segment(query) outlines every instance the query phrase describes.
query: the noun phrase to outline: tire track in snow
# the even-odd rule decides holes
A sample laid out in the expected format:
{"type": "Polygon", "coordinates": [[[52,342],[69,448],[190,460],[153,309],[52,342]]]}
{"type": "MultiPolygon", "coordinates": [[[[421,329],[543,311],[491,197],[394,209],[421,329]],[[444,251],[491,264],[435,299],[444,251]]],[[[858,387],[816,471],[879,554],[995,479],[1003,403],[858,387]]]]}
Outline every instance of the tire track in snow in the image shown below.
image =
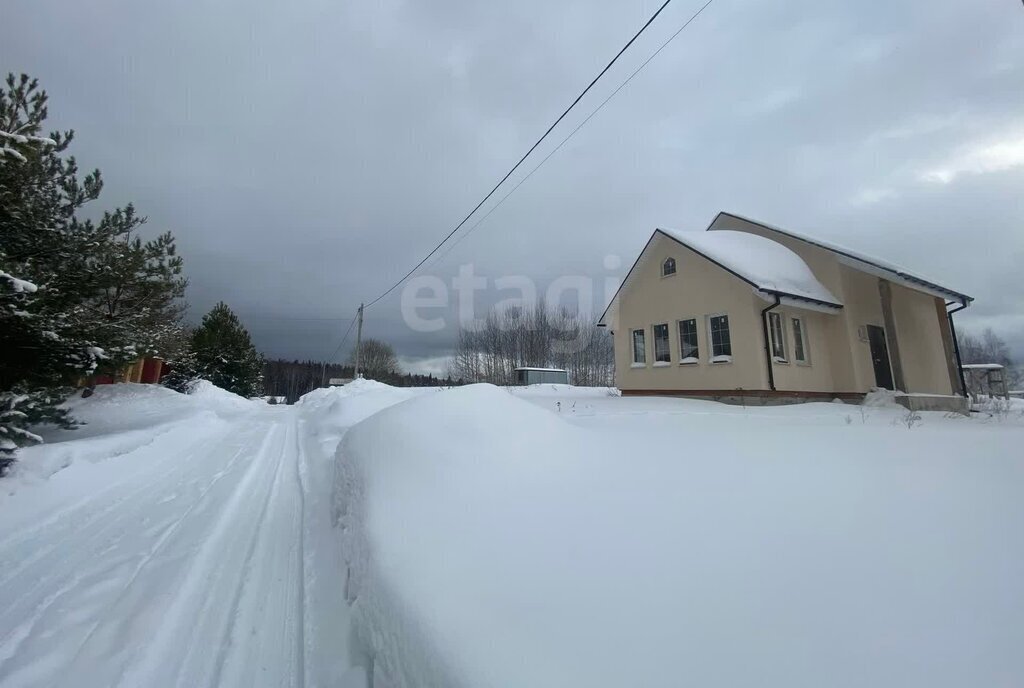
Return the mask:
{"type": "Polygon", "coordinates": [[[300,674],[296,685],[305,686],[306,682],[307,666],[310,660],[306,640],[308,632],[309,615],[306,610],[309,603],[306,581],[310,573],[308,563],[306,545],[306,530],[307,526],[306,507],[307,482],[304,478],[304,456],[301,445],[301,439],[298,430],[298,421],[294,418],[289,426],[294,443],[294,463],[296,484],[298,488],[299,526],[298,532],[299,536],[298,561],[299,581],[298,609],[297,642],[300,674]]]}
{"type": "MultiPolygon", "coordinates": [[[[167,543],[178,531],[193,512],[203,503],[207,496],[229,472],[231,468],[244,453],[244,448],[240,448],[232,457],[225,468],[215,474],[214,478],[200,493],[198,497],[185,511],[181,516],[168,527],[164,531],[157,539],[156,543],[146,552],[141,561],[137,563],[128,580],[123,586],[118,594],[118,598],[124,598],[128,592],[137,582],[141,573],[154,559],[167,543]]],[[[83,640],[71,663],[76,661],[88,644],[97,630],[102,624],[113,616],[111,607],[105,616],[99,618],[83,640]]]]}
{"type": "MultiPolygon", "coordinates": [[[[31,565],[40,564],[21,577],[31,580],[26,591],[24,585],[14,585],[18,576],[11,576],[0,590],[21,590],[0,613],[0,628],[11,628],[0,640],[0,678],[4,675],[9,660],[16,654],[22,643],[30,635],[41,618],[67,595],[75,590],[81,581],[95,571],[95,560],[101,561],[101,569],[115,568],[122,560],[104,561],[103,556],[125,536],[113,539],[113,544],[97,552],[91,545],[103,541],[108,534],[125,524],[112,518],[100,528],[78,542],[77,531],[58,539],[57,544],[47,550],[47,555],[34,559],[31,565]],[[15,612],[23,609],[27,606],[32,607],[18,624],[15,612]],[[57,590],[46,594],[36,603],[39,593],[53,588],[57,590]]],[[[149,480],[127,495],[115,500],[115,508],[102,510],[102,515],[111,513],[118,506],[151,492],[157,482],[149,480]]],[[[25,566],[21,573],[25,573],[31,566],[25,566]]],[[[172,471],[162,476],[173,475],[172,471]]],[[[202,451],[195,454],[205,456],[202,451]]]]}
{"type": "MultiPolygon", "coordinates": [[[[223,669],[230,653],[233,630],[236,624],[240,603],[244,590],[244,578],[238,584],[227,616],[230,622],[225,628],[218,645],[219,650],[216,665],[209,682],[209,686],[220,686],[223,669]]],[[[239,571],[243,576],[247,574],[251,564],[274,492],[282,462],[282,456],[278,455],[274,471],[274,477],[268,490],[258,517],[255,528],[251,537],[243,563],[239,571]]]]}
{"type": "MultiPolygon", "coordinates": [[[[60,617],[64,598],[76,596],[89,602],[100,591],[109,598],[114,594],[109,589],[111,581],[116,582],[118,571],[139,555],[132,550],[130,539],[145,525],[146,517],[158,497],[168,489],[167,478],[179,474],[175,489],[196,480],[193,469],[219,465],[219,470],[206,477],[211,481],[186,505],[185,514],[175,515],[169,522],[149,531],[155,534],[157,545],[151,545],[129,580],[129,584],[135,580],[142,565],[151,560],[185,517],[194,511],[243,456],[249,436],[257,426],[250,424],[240,429],[237,425],[222,432],[218,443],[204,445],[202,450],[188,453],[186,462],[179,459],[171,471],[147,475],[138,488],[116,499],[117,508],[102,510],[111,516],[102,527],[79,540],[74,532],[62,539],[53,549],[57,554],[54,561],[42,560],[36,568],[46,568],[48,576],[31,569],[27,575],[37,577],[26,592],[23,587],[0,617],[0,626],[10,627],[27,605],[32,609],[0,645],[0,655],[6,658],[0,666],[0,682],[13,682],[21,676],[28,682],[40,668],[36,664],[48,661],[45,657],[22,657],[22,644],[36,635],[36,627],[46,615],[60,617]],[[123,545],[130,553],[112,559],[106,555],[123,545]],[[226,461],[214,462],[215,458],[233,450],[226,461]],[[241,434],[245,439],[240,444],[236,441],[224,442],[241,434]],[[45,593],[41,601],[36,601],[40,592],[45,593]]],[[[100,624],[113,613],[116,604],[97,607],[99,619],[85,632],[85,639],[77,643],[79,654],[100,624]]],[[[74,624],[59,619],[60,626],[56,631],[75,634],[74,624]]],[[[0,588],[0,594],[19,588],[0,588]]],[[[44,633],[51,634],[55,631],[43,629],[44,633]]]]}
{"type": "Polygon", "coordinates": [[[167,685],[195,686],[207,682],[216,686],[217,667],[230,650],[225,644],[235,612],[235,602],[226,606],[225,601],[238,596],[246,566],[260,533],[260,525],[269,507],[273,486],[280,469],[281,455],[274,442],[280,434],[280,425],[273,425],[266,433],[247,471],[224,503],[210,531],[199,548],[172,602],[165,611],[164,620],[142,660],[123,676],[122,685],[151,685],[158,682],[167,685]],[[182,648],[177,652],[168,652],[166,648],[182,648]]]}
{"type": "Polygon", "coordinates": [[[298,461],[297,445],[294,440],[295,424],[291,421],[285,426],[283,447],[279,455],[273,484],[260,519],[257,535],[244,564],[245,577],[232,604],[232,626],[221,644],[224,651],[210,685],[248,686],[257,685],[302,686],[304,679],[304,654],[300,645],[302,634],[302,605],[301,486],[294,466],[285,467],[285,463],[298,461]]]}
{"type": "Polygon", "coordinates": [[[18,634],[0,642],[0,658],[6,648],[9,662],[0,661],[0,684],[5,688],[20,686],[242,686],[367,685],[361,669],[351,674],[348,609],[341,598],[343,574],[329,510],[333,458],[306,436],[296,408],[238,418],[205,439],[186,443],[187,425],[170,445],[153,445],[133,458],[150,466],[68,510],[9,551],[0,542],[0,558],[10,552],[31,554],[33,544],[43,543],[47,551],[22,566],[9,588],[0,588],[0,605],[8,604],[6,616],[0,612],[0,634],[15,625],[18,634]],[[171,447],[170,457],[145,452],[166,452],[171,447]]]}
{"type": "MultiPolygon", "coordinates": [[[[157,479],[147,473],[137,489],[122,495],[116,495],[126,486],[139,481],[139,475],[135,474],[115,483],[88,498],[48,516],[45,520],[25,529],[20,529],[0,541],[0,562],[18,562],[9,570],[1,569],[0,589],[7,587],[18,575],[41,559],[63,548],[67,541],[89,531],[91,527],[116,511],[141,493],[152,488],[154,483],[162,483],[162,479],[181,472],[183,464],[179,461],[157,479]],[[33,552],[27,556],[12,555],[12,550],[32,545],[33,552]],[[36,544],[41,540],[53,543],[51,547],[39,548],[36,544]],[[103,508],[95,510],[96,504],[104,504],[103,508]],[[90,516],[80,512],[91,512],[90,516]]],[[[136,453],[161,455],[158,451],[162,443],[150,442],[118,455],[125,456],[136,453]]],[[[210,436],[204,434],[192,440],[187,447],[186,455],[194,460],[199,452],[193,450],[210,440],[210,436]]],[[[167,452],[167,456],[162,456],[157,465],[163,465],[177,457],[177,453],[167,452]]],[[[167,430],[157,438],[172,444],[176,438],[170,437],[171,431],[167,430]]],[[[228,430],[220,428],[215,436],[226,436],[228,430]]],[[[184,427],[184,421],[166,425],[184,427]]]]}

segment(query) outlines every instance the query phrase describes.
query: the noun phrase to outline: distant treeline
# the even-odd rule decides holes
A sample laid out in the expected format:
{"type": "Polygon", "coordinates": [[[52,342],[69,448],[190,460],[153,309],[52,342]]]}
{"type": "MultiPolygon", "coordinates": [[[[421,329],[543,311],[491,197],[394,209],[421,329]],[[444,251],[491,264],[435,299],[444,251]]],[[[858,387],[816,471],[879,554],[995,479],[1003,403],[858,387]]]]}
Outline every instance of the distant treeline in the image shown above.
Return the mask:
{"type": "MultiPolygon", "coordinates": [[[[315,389],[326,385],[331,378],[354,378],[354,366],[335,364],[324,366],[323,362],[276,359],[265,361],[263,378],[266,396],[285,396],[289,404],[294,403],[303,395],[315,389]]],[[[458,385],[463,383],[447,378],[398,372],[366,371],[363,376],[396,387],[421,387],[458,385]]]]}

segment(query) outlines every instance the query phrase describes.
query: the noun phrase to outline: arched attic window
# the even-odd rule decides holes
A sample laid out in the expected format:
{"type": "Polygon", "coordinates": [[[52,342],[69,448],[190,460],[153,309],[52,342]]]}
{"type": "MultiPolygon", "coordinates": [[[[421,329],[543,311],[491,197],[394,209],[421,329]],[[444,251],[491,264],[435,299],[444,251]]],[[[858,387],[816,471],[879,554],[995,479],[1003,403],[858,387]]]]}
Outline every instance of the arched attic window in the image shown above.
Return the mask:
{"type": "Polygon", "coordinates": [[[662,264],[661,273],[662,277],[672,275],[676,273],[676,262],[674,258],[670,257],[666,258],[662,264]]]}

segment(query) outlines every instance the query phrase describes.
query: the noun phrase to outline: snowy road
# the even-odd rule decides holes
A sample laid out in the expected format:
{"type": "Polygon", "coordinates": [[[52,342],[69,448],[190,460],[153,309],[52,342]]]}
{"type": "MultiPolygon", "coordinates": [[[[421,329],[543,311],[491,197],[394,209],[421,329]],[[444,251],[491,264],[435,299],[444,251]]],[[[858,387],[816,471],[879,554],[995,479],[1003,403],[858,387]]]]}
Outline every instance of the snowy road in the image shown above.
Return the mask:
{"type": "MultiPolygon", "coordinates": [[[[0,686],[285,686],[363,684],[361,670],[350,668],[347,613],[343,598],[344,581],[323,573],[342,571],[330,531],[328,499],[327,459],[300,429],[303,423],[295,408],[258,408],[229,419],[187,418],[162,429],[153,439],[108,462],[113,478],[76,500],[54,499],[55,509],[22,509],[0,525],[0,686]]],[[[58,493],[63,488],[56,478],[42,487],[58,493]]],[[[45,502],[48,495],[14,494],[10,500],[35,496],[45,502]]]]}

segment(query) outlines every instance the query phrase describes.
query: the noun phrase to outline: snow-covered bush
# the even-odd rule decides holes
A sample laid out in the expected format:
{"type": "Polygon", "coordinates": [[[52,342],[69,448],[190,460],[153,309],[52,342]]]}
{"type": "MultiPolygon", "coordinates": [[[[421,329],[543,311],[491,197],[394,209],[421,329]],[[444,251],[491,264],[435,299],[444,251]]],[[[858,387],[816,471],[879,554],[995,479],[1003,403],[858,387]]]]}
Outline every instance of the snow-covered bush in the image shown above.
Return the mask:
{"type": "Polygon", "coordinates": [[[4,474],[9,466],[14,462],[15,451],[20,447],[40,443],[42,439],[28,428],[34,425],[49,423],[66,429],[75,426],[66,409],[57,405],[65,399],[65,390],[50,389],[31,392],[6,391],[0,393],[0,477],[4,474]]]}

